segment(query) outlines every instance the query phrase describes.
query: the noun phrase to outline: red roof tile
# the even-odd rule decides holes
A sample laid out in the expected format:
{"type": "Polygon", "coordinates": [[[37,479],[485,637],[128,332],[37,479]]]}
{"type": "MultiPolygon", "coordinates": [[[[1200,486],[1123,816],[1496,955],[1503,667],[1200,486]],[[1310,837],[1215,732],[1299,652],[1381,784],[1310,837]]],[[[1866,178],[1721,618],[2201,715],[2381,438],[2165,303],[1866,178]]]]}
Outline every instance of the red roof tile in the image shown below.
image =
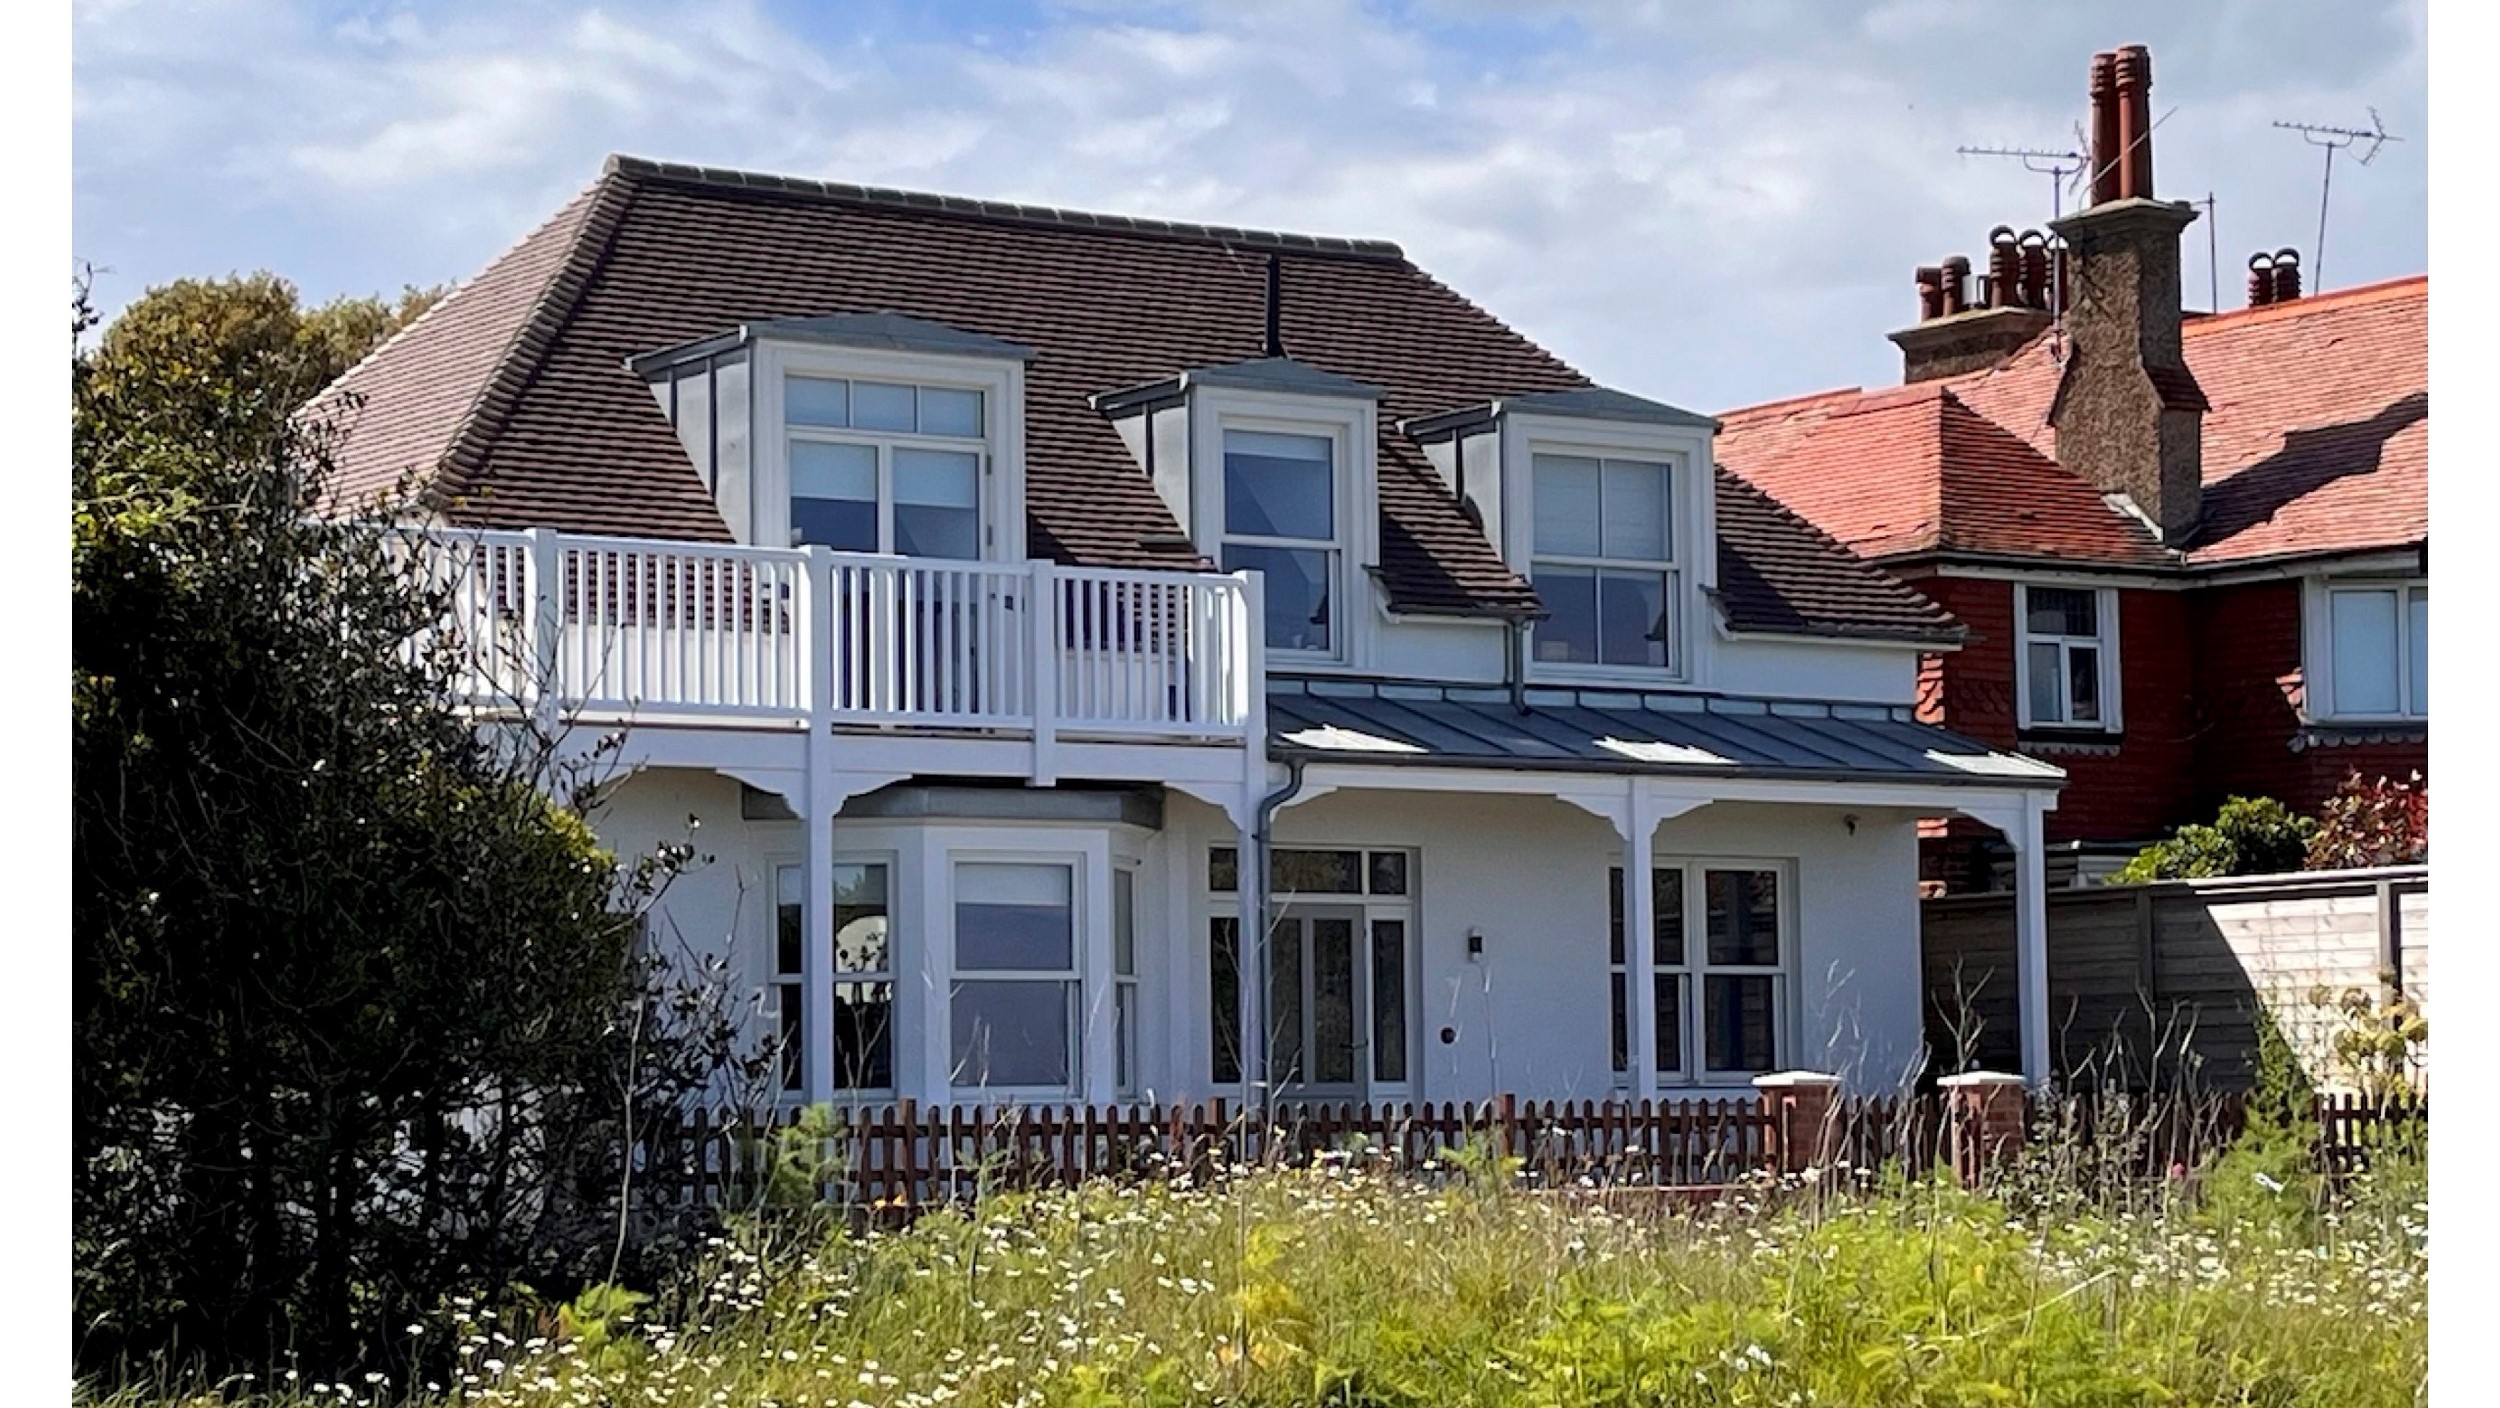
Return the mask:
{"type": "Polygon", "coordinates": [[[1956,552],[2089,560],[2123,565],[2220,565],[2277,556],[2346,553],[2427,541],[2427,277],[2418,277],[2189,320],[2181,331],[2192,385],[2204,398],[2202,465],[2205,492],[2200,532],[2183,554],[2162,549],[2148,527],[2055,462],[2056,435],[2046,418],[2059,381],[2053,330],[1984,371],[1883,391],[1837,390],[1727,413],[1717,445],[1722,464],[1773,493],[1859,552],[1881,558],[1956,552]]]}
{"type": "MultiPolygon", "coordinates": [[[[1391,245],[1178,225],[618,160],[599,183],[430,314],[349,373],[319,407],[350,391],[364,399],[340,450],[341,488],[369,493],[407,470],[429,475],[433,499],[453,522],[715,540],[731,536],[629,358],[765,319],[867,311],[901,312],[1038,349],[1027,369],[1026,443],[1029,544],[1038,555],[1096,565],[1187,566],[1199,560],[1089,395],[1263,352],[1266,257],[1282,262],[1282,341],[1297,360],[1383,388],[1379,453],[1380,579],[1401,610],[1535,612],[1536,596],[1461,511],[1397,422],[1517,393],[1587,387],[1588,379],[1411,264],[1391,245]]],[[[1732,484],[1721,488],[1723,602],[1733,627],[1937,637],[1951,620],[1913,591],[1732,484]],[[1730,551],[1763,556],[1730,574],[1730,551]]]]}

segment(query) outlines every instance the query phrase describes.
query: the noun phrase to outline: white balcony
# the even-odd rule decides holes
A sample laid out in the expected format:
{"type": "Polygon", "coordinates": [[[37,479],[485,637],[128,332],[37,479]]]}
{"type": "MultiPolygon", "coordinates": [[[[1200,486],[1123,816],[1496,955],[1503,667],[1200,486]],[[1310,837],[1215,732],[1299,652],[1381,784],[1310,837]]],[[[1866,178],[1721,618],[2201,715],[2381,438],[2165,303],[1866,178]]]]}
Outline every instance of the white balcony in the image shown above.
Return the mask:
{"type": "Polygon", "coordinates": [[[925,731],[1133,741],[1245,742],[1262,714],[1258,582],[1249,576],[1087,569],[1042,562],[1004,564],[582,536],[535,531],[438,533],[421,540],[428,574],[452,596],[452,628],[465,655],[467,702],[482,708],[558,708],[578,718],[735,727],[925,731]]]}

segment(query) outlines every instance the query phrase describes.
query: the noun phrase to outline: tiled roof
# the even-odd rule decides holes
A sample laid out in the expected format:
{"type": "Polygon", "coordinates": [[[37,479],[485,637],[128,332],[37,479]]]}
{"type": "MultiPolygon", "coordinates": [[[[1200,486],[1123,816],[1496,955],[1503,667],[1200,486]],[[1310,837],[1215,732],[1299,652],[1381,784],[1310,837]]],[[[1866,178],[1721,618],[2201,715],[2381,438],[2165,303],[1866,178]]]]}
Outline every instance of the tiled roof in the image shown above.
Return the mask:
{"type": "Polygon", "coordinates": [[[1733,628],[1755,632],[1958,642],[1965,631],[1945,609],[1889,575],[1870,583],[1863,563],[1823,532],[1761,490],[1723,469],[1716,472],[1719,606],[1733,628]]]}
{"type": "Polygon", "coordinates": [[[1726,413],[1718,443],[1720,463],[1770,492],[1856,550],[1879,559],[1954,551],[2144,566],[2215,566],[2285,555],[2343,553],[2409,545],[2427,540],[2427,277],[2419,277],[2188,320],[2181,330],[2193,388],[2204,397],[2202,526],[2183,554],[2164,550],[2149,528],[2057,463],[2048,412],[2059,382],[2053,334],[2043,334],[1990,369],[1900,388],[1833,391],[1726,413]]]}
{"type": "MultiPolygon", "coordinates": [[[[342,489],[366,493],[414,470],[452,522],[717,540],[730,534],[630,359],[769,320],[888,312],[1029,348],[1025,436],[1029,545],[1037,555],[1098,566],[1190,566],[1200,561],[1090,396],[1207,367],[1250,362],[1265,351],[1266,260],[1281,263],[1281,341],[1299,364],[1380,389],[1380,579],[1399,610],[1535,613],[1536,597],[1460,509],[1398,421],[1510,395],[1587,389],[1589,380],[1407,261],[1389,244],[1140,220],[617,159],[591,190],[339,383],[365,402],[340,451],[342,489]]],[[[1759,585],[1728,594],[1731,627],[1803,620],[1864,633],[1935,628],[1907,587],[1790,521],[1722,491],[1721,513],[1759,585]]]]}

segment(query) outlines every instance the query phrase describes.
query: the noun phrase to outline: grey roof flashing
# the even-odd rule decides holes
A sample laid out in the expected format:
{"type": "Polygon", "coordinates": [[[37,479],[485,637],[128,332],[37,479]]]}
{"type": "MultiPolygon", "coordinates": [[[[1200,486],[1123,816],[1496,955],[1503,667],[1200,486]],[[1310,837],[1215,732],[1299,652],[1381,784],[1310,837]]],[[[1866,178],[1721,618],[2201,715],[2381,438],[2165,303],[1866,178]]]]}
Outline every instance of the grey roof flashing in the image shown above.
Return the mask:
{"type": "Polygon", "coordinates": [[[758,320],[741,323],[730,331],[629,359],[628,365],[640,375],[761,341],[785,341],[876,350],[1031,361],[1038,355],[1035,348],[897,312],[874,312],[758,320]]]}
{"type": "Polygon", "coordinates": [[[1606,387],[1588,387],[1569,390],[1538,392],[1505,397],[1403,422],[1401,427],[1409,437],[1420,442],[1475,429],[1507,414],[1612,421],[1717,431],[1718,419],[1606,387]]]}
{"type": "Polygon", "coordinates": [[[1176,402],[1197,386],[1346,399],[1381,400],[1386,394],[1383,388],[1288,357],[1270,357],[1190,369],[1158,381],[1093,395],[1090,402],[1099,413],[1115,417],[1176,402]]]}

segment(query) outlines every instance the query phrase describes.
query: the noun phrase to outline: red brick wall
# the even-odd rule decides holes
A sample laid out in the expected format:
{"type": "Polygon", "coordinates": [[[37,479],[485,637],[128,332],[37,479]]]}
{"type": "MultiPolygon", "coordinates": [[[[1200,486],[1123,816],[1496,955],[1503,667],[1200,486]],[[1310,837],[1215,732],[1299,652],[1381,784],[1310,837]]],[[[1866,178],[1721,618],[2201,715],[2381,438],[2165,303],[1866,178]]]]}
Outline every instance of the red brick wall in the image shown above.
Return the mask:
{"type": "Polygon", "coordinates": [[[1970,637],[1961,651],[1931,658],[1922,677],[1921,716],[1996,747],[2024,750],[2067,769],[2069,781],[2047,823],[2048,840],[2139,841],[2152,839],[2185,818],[2182,811],[2193,804],[2196,727],[2190,685],[2193,645],[2188,604],[2181,593],[2126,589],[2118,591],[2122,734],[2117,744],[2076,747],[2020,739],[2017,721],[2013,584],[2002,580],[1932,576],[1916,584],[1970,627],[1970,637]]]}
{"type": "Polygon", "coordinates": [[[2208,816],[2229,794],[2272,796],[2299,812],[2314,813],[2353,770],[2368,778],[2428,774],[2427,745],[2378,743],[2293,750],[2302,693],[2299,582],[2280,581],[2201,589],[2189,594],[2196,651],[2196,688],[2201,732],[2196,812],[2208,816]]]}

